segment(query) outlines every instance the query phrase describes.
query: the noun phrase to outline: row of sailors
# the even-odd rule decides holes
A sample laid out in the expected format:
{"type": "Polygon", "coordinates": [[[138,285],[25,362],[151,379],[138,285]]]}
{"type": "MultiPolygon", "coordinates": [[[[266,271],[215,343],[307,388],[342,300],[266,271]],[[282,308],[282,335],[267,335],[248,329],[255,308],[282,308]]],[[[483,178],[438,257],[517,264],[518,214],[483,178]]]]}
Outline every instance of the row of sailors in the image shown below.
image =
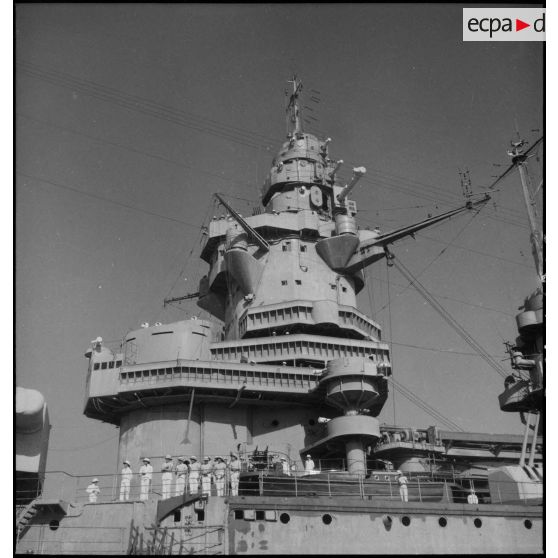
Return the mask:
{"type": "MultiPolygon", "coordinates": [[[[178,464],[174,465],[172,456],[166,454],[165,461],[161,467],[162,479],[162,499],[168,499],[171,495],[178,496],[184,494],[188,484],[189,494],[198,494],[201,484],[202,494],[210,496],[212,481],[215,485],[217,496],[224,496],[227,477],[230,482],[231,496],[238,495],[239,481],[241,464],[236,454],[231,454],[231,458],[228,464],[221,456],[216,456],[212,464],[209,457],[204,457],[201,465],[196,456],[178,458],[178,464]],[[174,494],[172,494],[172,486],[173,476],[176,476],[174,494]]],[[[139,470],[140,482],[140,500],[147,500],[153,476],[153,468],[149,458],[145,457],[139,470]]],[[[121,474],[120,501],[129,501],[131,483],[134,474],[131,468],[131,463],[124,459],[121,474]]],[[[86,489],[91,503],[97,502],[100,493],[99,480],[95,477],[86,489]]],[[[290,475],[289,464],[285,458],[281,456],[279,463],[284,474],[290,475]]],[[[306,455],[305,470],[310,472],[315,468],[310,455],[306,455]]]]}
{"type": "MultiPolygon", "coordinates": [[[[226,476],[228,472],[231,489],[231,495],[238,495],[239,477],[241,466],[237,456],[233,454],[228,465],[221,456],[214,457],[214,463],[210,463],[210,457],[204,457],[201,464],[195,456],[178,458],[178,465],[174,465],[172,456],[167,455],[161,468],[162,478],[162,499],[185,494],[187,484],[190,494],[198,494],[201,484],[202,494],[211,495],[211,482],[215,484],[218,496],[224,496],[226,476]],[[174,494],[172,494],[172,486],[173,476],[176,476],[174,494]]],[[[153,467],[148,457],[142,459],[142,465],[139,470],[140,484],[140,500],[147,500],[153,477],[153,467]]],[[[131,484],[134,475],[130,461],[124,460],[121,472],[120,501],[129,501],[131,484]]],[[[91,483],[86,489],[90,502],[95,503],[100,493],[99,478],[94,478],[91,483]]]]}
{"type": "MultiPolygon", "coordinates": [[[[201,484],[202,494],[210,496],[212,480],[215,485],[218,496],[224,496],[226,476],[228,472],[231,488],[231,495],[238,495],[239,476],[241,467],[237,454],[232,454],[228,465],[221,456],[216,456],[212,464],[209,457],[204,457],[201,464],[196,456],[178,458],[178,463],[175,467],[171,455],[165,455],[165,461],[161,467],[162,479],[162,499],[166,499],[173,495],[178,496],[184,494],[187,484],[190,494],[198,494],[201,484]],[[174,495],[172,493],[172,485],[173,477],[175,477],[174,495]]],[[[144,458],[139,471],[140,479],[140,500],[147,500],[152,479],[153,471],[149,458],[144,458]]],[[[121,475],[120,501],[129,500],[130,485],[133,474],[129,461],[125,460],[121,475]]]]}

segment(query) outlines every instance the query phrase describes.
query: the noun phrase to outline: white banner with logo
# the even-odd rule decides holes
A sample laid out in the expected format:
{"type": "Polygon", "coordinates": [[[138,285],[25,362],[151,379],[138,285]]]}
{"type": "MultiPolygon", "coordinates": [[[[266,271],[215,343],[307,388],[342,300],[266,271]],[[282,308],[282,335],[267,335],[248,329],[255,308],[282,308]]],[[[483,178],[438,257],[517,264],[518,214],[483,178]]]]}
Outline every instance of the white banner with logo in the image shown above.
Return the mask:
{"type": "Polygon", "coordinates": [[[463,41],[545,41],[545,8],[511,8],[463,8],[463,41]]]}

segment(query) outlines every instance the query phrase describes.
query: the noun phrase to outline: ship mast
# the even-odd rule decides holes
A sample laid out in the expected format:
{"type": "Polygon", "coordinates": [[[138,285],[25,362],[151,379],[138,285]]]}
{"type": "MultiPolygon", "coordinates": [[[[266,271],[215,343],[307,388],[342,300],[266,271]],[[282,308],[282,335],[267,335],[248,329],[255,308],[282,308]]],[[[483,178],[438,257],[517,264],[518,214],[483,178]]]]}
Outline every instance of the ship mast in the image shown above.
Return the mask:
{"type": "Polygon", "coordinates": [[[526,298],[521,313],[516,316],[519,335],[515,345],[506,343],[507,350],[510,355],[512,368],[519,374],[506,377],[504,392],[499,395],[500,407],[504,412],[520,412],[525,428],[519,467],[525,468],[529,435],[532,429],[532,438],[528,466],[532,468],[534,464],[538,433],[544,394],[544,374],[545,364],[543,350],[544,343],[543,302],[545,277],[543,266],[543,236],[537,221],[535,197],[531,190],[531,184],[527,164],[530,154],[543,138],[539,138],[529,149],[523,150],[527,143],[517,133],[517,141],[512,141],[508,154],[512,159],[512,165],[498,178],[497,182],[501,179],[514,167],[518,168],[530,230],[530,239],[535,266],[541,285],[536,291],[526,298]],[[532,427],[532,414],[535,414],[535,423],[532,427]]]}
{"type": "Polygon", "coordinates": [[[522,150],[527,142],[519,138],[518,141],[511,141],[511,150],[508,150],[508,155],[512,158],[512,162],[517,168],[520,176],[525,204],[531,233],[530,238],[533,256],[537,273],[541,283],[545,282],[543,267],[543,250],[542,246],[543,242],[542,235],[536,219],[535,204],[534,197],[531,192],[531,185],[526,162],[529,155],[522,150]]]}
{"type": "Polygon", "coordinates": [[[289,97],[289,101],[286,108],[286,115],[287,137],[290,138],[302,133],[303,132],[302,125],[301,110],[298,102],[299,96],[302,90],[302,82],[294,75],[292,80],[287,81],[292,84],[292,92],[289,97]]]}

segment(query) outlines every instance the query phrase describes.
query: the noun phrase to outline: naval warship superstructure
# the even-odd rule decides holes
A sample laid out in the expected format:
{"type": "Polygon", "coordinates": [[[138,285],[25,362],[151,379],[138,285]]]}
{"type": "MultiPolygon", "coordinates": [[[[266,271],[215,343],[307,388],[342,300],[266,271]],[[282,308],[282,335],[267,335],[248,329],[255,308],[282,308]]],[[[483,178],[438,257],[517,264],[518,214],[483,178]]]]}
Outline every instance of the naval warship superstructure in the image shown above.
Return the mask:
{"type": "MultiPolygon", "coordinates": [[[[525,465],[530,418],[524,436],[479,434],[406,426],[381,426],[378,417],[387,398],[391,377],[390,346],[382,340],[381,326],[357,309],[357,295],[365,285],[364,269],[382,260],[394,260],[390,245],[426,228],[467,212],[479,211],[491,196],[470,196],[462,206],[390,232],[357,227],[357,206],[348,196],[367,169],[357,166],[345,185],[337,178],[342,162],[329,155],[331,141],[303,131],[300,102],[302,84],[294,77],[287,101],[287,137],[274,160],[262,190],[262,207],[251,216],[242,216],[223,195],[215,194],[227,217],[210,221],[200,258],[210,266],[196,293],[179,298],[191,298],[215,320],[193,318],[173,323],[146,324],[128,333],[117,347],[111,347],[98,337],[87,351],[86,416],[119,426],[118,462],[129,461],[136,473],[142,460],[149,457],[155,472],[148,499],[139,499],[139,481],[133,480],[130,500],[119,500],[119,475],[99,476],[101,493],[94,503],[89,501],[84,489],[91,478],[72,480],[74,488],[61,497],[45,491],[21,503],[31,519],[16,518],[17,552],[145,554],[299,554],[303,548],[314,553],[418,554],[461,553],[534,553],[542,551],[541,442],[536,427],[530,441],[529,465],[525,465]],[[242,465],[237,495],[227,480],[224,496],[190,489],[162,499],[160,467],[169,451],[173,460],[236,455],[242,465]],[[303,465],[307,455],[311,455],[314,467],[303,465]],[[518,461],[525,474],[514,474],[518,461]],[[407,479],[404,495],[400,477],[407,479]]],[[[524,411],[506,397],[502,410],[524,411]]],[[[528,366],[515,354],[514,366],[528,366]]]]}

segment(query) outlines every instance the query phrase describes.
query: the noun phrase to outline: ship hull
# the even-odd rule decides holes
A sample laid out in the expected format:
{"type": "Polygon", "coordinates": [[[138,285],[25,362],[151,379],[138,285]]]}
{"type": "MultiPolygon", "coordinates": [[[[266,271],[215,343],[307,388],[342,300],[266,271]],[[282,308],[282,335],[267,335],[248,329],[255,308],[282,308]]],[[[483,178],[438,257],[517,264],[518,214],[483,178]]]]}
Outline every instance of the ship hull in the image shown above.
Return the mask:
{"type": "Polygon", "coordinates": [[[298,554],[302,552],[316,554],[393,554],[542,554],[542,508],[538,506],[442,503],[359,500],[349,497],[302,497],[236,496],[232,497],[211,497],[205,502],[184,502],[161,518],[157,500],[142,502],[117,502],[69,506],[65,516],[52,505],[43,507],[17,542],[16,553],[77,554],[298,554]]]}

